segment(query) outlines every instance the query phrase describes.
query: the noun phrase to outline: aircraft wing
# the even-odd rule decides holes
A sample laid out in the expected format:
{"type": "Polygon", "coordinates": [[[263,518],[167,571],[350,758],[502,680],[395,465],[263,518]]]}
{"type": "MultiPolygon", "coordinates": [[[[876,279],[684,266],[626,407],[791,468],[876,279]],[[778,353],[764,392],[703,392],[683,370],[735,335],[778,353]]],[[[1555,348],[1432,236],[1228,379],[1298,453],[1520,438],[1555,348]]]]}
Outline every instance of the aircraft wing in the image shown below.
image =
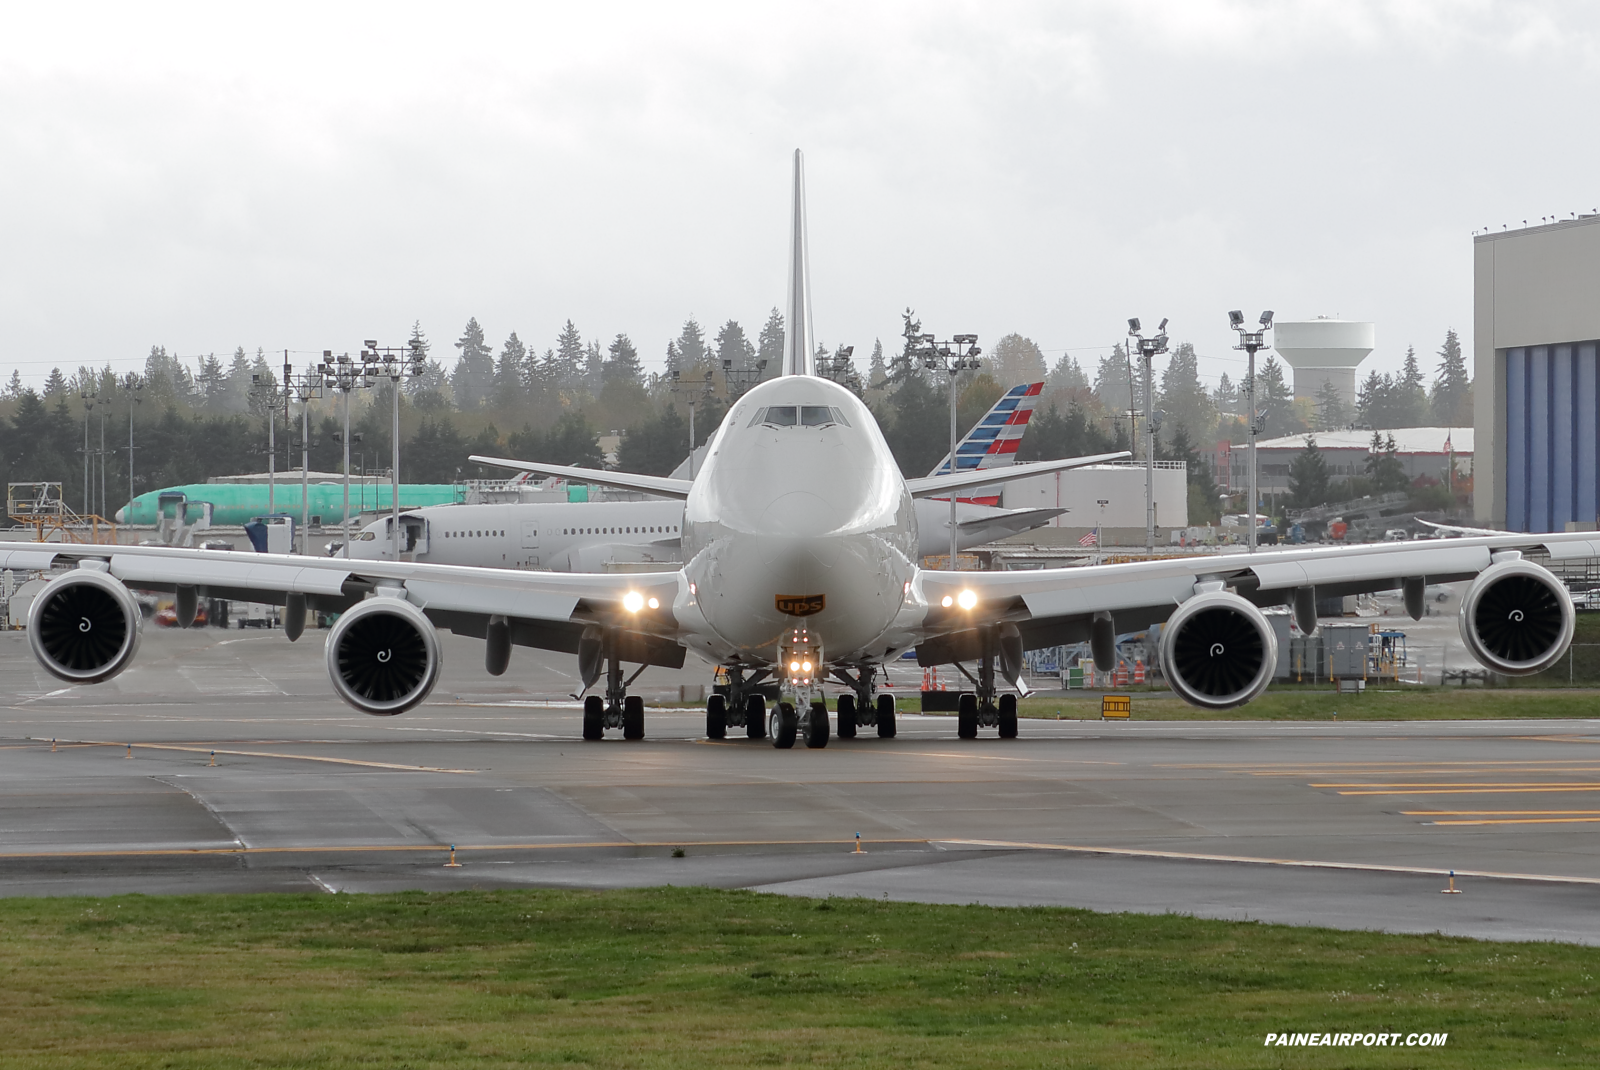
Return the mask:
{"type": "Polygon", "coordinates": [[[972,470],[951,474],[909,479],[905,481],[913,497],[926,497],[954,492],[971,487],[985,486],[1073,468],[1082,467],[1125,459],[1131,455],[1126,451],[1098,455],[1043,461],[994,469],[972,470]]]}
{"type": "Polygon", "coordinates": [[[958,527],[964,537],[971,539],[978,543],[992,542],[1010,535],[1018,534],[1043,526],[1056,517],[1068,512],[1067,508],[1038,508],[1032,509],[998,510],[973,518],[959,521],[958,527]]]}
{"type": "Polygon", "coordinates": [[[1513,550],[1547,553],[1552,560],[1600,558],[1600,533],[1500,534],[1496,536],[1190,556],[1087,567],[1006,572],[920,571],[918,581],[928,612],[917,654],[924,665],[976,658],[980,626],[1014,624],[1026,649],[1090,640],[1095,614],[1110,613],[1118,632],[1134,631],[1164,620],[1203,583],[1219,582],[1259,606],[1292,604],[1296,589],[1313,588],[1323,598],[1398,588],[1409,578],[1434,583],[1469,580],[1490,566],[1496,553],[1513,550]],[[977,597],[971,610],[961,610],[957,601],[966,590],[977,597]],[[953,605],[941,605],[947,595],[953,605]]]}
{"type": "Polygon", "coordinates": [[[311,609],[340,613],[379,588],[397,588],[438,626],[482,638],[490,618],[505,617],[515,644],[574,653],[586,626],[596,623],[622,624],[661,659],[656,664],[683,663],[673,606],[687,586],[680,573],[606,574],[536,572],[464,566],[142,546],[11,544],[0,549],[0,568],[39,570],[76,565],[105,572],[133,589],[163,591],[192,587],[207,596],[282,605],[290,595],[304,597],[311,609]],[[627,610],[623,600],[630,592],[658,600],[657,609],[627,610]]]}
{"type": "Polygon", "coordinates": [[[473,455],[469,459],[476,463],[551,476],[556,476],[575,482],[590,483],[649,493],[671,498],[687,499],[693,481],[605,470],[598,470],[536,462],[473,455]]]}

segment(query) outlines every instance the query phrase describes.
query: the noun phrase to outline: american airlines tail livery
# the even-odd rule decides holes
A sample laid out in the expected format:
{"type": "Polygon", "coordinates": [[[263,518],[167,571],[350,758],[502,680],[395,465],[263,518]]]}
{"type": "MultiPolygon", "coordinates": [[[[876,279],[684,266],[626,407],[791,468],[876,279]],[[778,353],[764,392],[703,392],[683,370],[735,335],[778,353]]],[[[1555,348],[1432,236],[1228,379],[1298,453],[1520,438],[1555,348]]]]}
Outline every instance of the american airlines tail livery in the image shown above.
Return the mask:
{"type": "Polygon", "coordinates": [[[1482,664],[1505,675],[1533,674],[1557,662],[1572,641],[1575,614],[1563,584],[1522,552],[1540,551],[1555,559],[1600,557],[1596,533],[1512,534],[1372,545],[1318,547],[1022,572],[939,571],[919,568],[916,499],[955,495],[1032,474],[1105,461],[1120,454],[903,478],[870,411],[848,390],[814,374],[802,157],[794,153],[784,374],[751,389],[729,411],[692,481],[490,458],[479,462],[644,491],[682,501],[680,569],[650,574],[558,573],[395,560],[369,561],[157,547],[3,544],[0,569],[65,569],[35,597],[28,619],[29,646],[43,667],[69,683],[96,683],[119,674],[136,656],[142,619],[128,588],[173,592],[182,622],[192,621],[199,595],[284,603],[286,622],[302,621],[307,606],[341,614],[325,639],[326,664],[334,690],[356,709],[377,715],[399,714],[427,698],[439,675],[438,628],[483,639],[486,672],[504,673],[515,645],[574,654],[585,689],[605,681],[585,702],[583,735],[597,740],[614,727],[633,740],[645,733],[643,703],[627,691],[627,665],[682,666],[689,652],[729,669],[732,694],[708,700],[706,735],[722,739],[731,726],[781,747],[826,747],[834,728],[820,689],[826,680],[845,686],[835,710],[839,737],[895,735],[893,700],[875,693],[880,666],[910,649],[922,665],[971,664],[976,688],[962,697],[957,733],[970,739],[985,725],[1014,738],[1024,649],[1087,640],[1101,666],[1109,666],[1116,634],[1164,621],[1159,654],[1165,678],[1180,697],[1198,706],[1229,709],[1259,696],[1274,672],[1277,640],[1260,607],[1291,605],[1302,628],[1314,631],[1316,597],[1401,588],[1411,615],[1421,617],[1426,584],[1469,580],[1458,622],[1469,649],[1482,664]],[[772,682],[783,696],[770,710],[758,687],[772,682]]]}

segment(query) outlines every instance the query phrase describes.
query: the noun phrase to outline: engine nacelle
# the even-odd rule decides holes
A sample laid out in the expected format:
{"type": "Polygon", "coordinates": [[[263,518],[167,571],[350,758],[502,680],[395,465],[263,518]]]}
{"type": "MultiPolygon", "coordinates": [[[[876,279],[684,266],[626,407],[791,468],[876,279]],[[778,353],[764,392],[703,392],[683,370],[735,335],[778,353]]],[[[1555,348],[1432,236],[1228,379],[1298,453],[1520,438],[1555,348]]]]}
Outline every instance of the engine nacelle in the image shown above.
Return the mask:
{"type": "Polygon", "coordinates": [[[1273,676],[1277,660],[1277,639],[1269,622],[1258,608],[1240,596],[1222,591],[1213,591],[1190,598],[1175,611],[1163,627],[1160,642],[1161,667],[1171,688],[1192,705],[1215,709],[1231,708],[1248,702],[1264,691],[1273,676]]]}
{"type": "Polygon", "coordinates": [[[368,714],[386,716],[402,713],[425,699],[437,681],[441,663],[441,650],[433,625],[419,609],[400,598],[381,596],[365,600],[340,616],[326,639],[326,661],[334,688],[347,703],[368,714]]]}
{"type": "Polygon", "coordinates": [[[1495,563],[1478,575],[1462,600],[1459,621],[1461,635],[1472,655],[1487,668],[1506,675],[1531,675],[1553,666],[1565,653],[1574,636],[1575,616],[1571,598],[1564,584],[1545,568],[1521,559],[1495,563]]]}
{"type": "Polygon", "coordinates": [[[40,664],[53,675],[69,683],[97,683],[118,675],[133,659],[142,633],[142,614],[132,594],[119,581],[102,571],[78,568],[52,581],[36,596],[30,608],[27,623],[30,647],[40,664]]]}

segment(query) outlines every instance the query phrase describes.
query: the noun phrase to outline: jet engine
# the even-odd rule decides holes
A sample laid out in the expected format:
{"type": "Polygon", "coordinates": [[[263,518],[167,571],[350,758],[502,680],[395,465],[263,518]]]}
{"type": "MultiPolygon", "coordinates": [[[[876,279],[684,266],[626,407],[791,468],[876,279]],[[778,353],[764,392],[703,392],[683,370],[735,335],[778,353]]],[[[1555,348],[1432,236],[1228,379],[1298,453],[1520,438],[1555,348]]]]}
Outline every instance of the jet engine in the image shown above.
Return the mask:
{"type": "Polygon", "coordinates": [[[1574,634],[1575,616],[1571,598],[1563,583],[1543,567],[1523,560],[1506,560],[1492,565],[1478,576],[1462,600],[1459,622],[1461,635],[1470,652],[1484,666],[1505,675],[1529,675],[1551,667],[1566,652],[1574,634]]]}
{"type": "Polygon", "coordinates": [[[327,665],[335,691],[349,704],[370,715],[387,716],[399,714],[425,700],[437,680],[441,663],[441,650],[433,625],[419,609],[400,598],[383,596],[365,600],[340,616],[325,641],[327,665]]]}
{"type": "Polygon", "coordinates": [[[54,676],[73,684],[96,683],[112,678],[128,666],[137,650],[142,629],[142,616],[133,595],[118,581],[102,571],[79,568],[51,582],[36,596],[30,608],[27,623],[30,647],[40,664],[54,676]]]}
{"type": "Polygon", "coordinates": [[[1238,595],[1214,590],[1188,599],[1174,612],[1162,629],[1160,648],[1161,667],[1172,689],[1192,705],[1215,709],[1231,708],[1248,702],[1264,691],[1274,672],[1277,659],[1277,643],[1273,629],[1259,609],[1238,595]]]}

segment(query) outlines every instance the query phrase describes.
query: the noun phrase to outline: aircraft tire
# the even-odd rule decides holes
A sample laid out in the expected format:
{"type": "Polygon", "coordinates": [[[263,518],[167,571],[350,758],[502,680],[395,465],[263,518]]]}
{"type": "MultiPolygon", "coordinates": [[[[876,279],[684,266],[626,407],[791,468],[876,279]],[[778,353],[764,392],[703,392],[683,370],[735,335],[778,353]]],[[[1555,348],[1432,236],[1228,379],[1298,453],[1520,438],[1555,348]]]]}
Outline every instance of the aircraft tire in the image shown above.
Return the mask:
{"type": "Polygon", "coordinates": [[[765,739],[767,735],[767,714],[765,700],[761,694],[750,695],[747,701],[746,724],[747,739],[755,740],[765,739]]]}
{"type": "Polygon", "coordinates": [[[584,739],[592,741],[603,739],[604,730],[603,725],[603,717],[604,705],[603,700],[598,696],[588,696],[585,700],[584,705],[582,734],[584,739]]]}
{"type": "Polygon", "coordinates": [[[1013,695],[1007,694],[1000,697],[998,703],[998,734],[1001,739],[1015,739],[1018,734],[1017,698],[1013,695]]]}
{"type": "Polygon", "coordinates": [[[838,697],[837,704],[837,733],[840,739],[854,739],[857,734],[857,712],[855,696],[851,694],[843,694],[838,697]]]}
{"type": "Polygon", "coordinates": [[[774,747],[780,749],[791,749],[796,741],[798,726],[798,718],[792,704],[782,700],[773,710],[771,716],[771,734],[774,747]]]}
{"type": "Polygon", "coordinates": [[[879,738],[892,739],[897,735],[895,699],[890,695],[880,695],[877,699],[877,708],[876,725],[879,738]]]}
{"type": "Polygon", "coordinates": [[[725,738],[727,729],[726,703],[725,696],[714,694],[707,699],[706,714],[706,735],[708,739],[720,740],[725,738]]]}
{"type": "Polygon", "coordinates": [[[815,700],[811,705],[806,724],[806,747],[812,749],[826,748],[829,740],[830,730],[828,711],[824,700],[815,700]]]}
{"type": "Polygon", "coordinates": [[[637,696],[629,696],[624,700],[623,715],[623,734],[625,740],[641,740],[645,737],[644,722],[644,712],[642,698],[637,696]]]}
{"type": "Polygon", "coordinates": [[[962,739],[976,739],[978,732],[978,705],[976,695],[971,693],[963,693],[959,696],[958,717],[958,737],[962,739]]]}

